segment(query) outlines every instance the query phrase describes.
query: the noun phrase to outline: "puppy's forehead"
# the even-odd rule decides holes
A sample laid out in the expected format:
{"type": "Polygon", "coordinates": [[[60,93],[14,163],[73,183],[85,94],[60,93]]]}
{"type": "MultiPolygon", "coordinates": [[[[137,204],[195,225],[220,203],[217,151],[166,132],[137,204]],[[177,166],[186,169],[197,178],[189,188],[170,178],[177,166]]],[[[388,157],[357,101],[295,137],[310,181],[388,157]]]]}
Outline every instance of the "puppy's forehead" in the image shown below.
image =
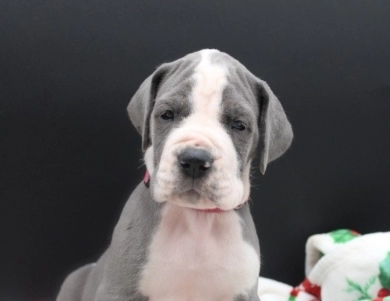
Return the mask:
{"type": "Polygon", "coordinates": [[[253,97],[252,84],[251,79],[255,77],[239,62],[227,54],[219,51],[206,49],[188,55],[178,60],[171,63],[171,68],[162,84],[157,96],[158,99],[178,101],[176,100],[187,100],[191,105],[193,110],[209,108],[207,103],[221,106],[221,102],[225,100],[233,101],[231,100],[238,100],[241,102],[253,103],[253,97]]]}

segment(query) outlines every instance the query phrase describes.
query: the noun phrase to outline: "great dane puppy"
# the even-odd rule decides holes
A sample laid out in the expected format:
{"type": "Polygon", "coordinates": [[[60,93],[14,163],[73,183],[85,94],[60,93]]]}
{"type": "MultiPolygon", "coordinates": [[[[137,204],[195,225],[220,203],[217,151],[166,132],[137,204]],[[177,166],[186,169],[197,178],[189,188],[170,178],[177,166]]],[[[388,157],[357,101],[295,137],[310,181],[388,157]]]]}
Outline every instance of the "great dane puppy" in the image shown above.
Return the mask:
{"type": "Polygon", "coordinates": [[[291,126],[280,103],[266,83],[253,75],[241,64],[227,54],[214,50],[202,50],[161,66],[145,80],[129,103],[128,110],[130,119],[142,137],[145,165],[150,176],[136,188],[130,197],[115,228],[110,246],[96,264],[87,265],[70,274],[63,284],[57,300],[62,301],[219,301],[258,300],[257,287],[260,264],[259,244],[248,203],[250,188],[250,167],[259,143],[260,148],[259,157],[261,173],[265,172],[268,163],[282,155],[290,145],[293,137],[291,126]]]}

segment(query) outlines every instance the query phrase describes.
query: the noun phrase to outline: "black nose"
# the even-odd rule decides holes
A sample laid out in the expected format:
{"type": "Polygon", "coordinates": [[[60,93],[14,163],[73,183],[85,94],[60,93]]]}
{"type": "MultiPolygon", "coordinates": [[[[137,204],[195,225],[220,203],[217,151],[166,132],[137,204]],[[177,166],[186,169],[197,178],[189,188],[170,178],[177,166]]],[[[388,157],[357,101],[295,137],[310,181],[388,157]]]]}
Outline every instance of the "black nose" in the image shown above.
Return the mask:
{"type": "Polygon", "coordinates": [[[196,178],[204,175],[210,168],[212,164],[213,160],[211,154],[207,151],[203,149],[195,148],[185,148],[178,156],[179,163],[182,170],[185,174],[193,178],[196,178]]]}

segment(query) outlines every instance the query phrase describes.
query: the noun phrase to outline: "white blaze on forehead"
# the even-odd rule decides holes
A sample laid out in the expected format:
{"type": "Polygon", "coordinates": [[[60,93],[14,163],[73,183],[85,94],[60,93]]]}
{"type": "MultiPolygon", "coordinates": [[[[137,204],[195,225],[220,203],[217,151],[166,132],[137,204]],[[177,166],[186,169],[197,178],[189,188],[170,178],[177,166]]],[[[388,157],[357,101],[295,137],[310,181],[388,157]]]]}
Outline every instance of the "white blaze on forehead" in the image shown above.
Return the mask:
{"type": "Polygon", "coordinates": [[[227,68],[221,64],[212,63],[211,58],[214,53],[219,52],[216,50],[203,50],[201,53],[201,60],[198,66],[196,67],[194,75],[195,81],[195,85],[193,89],[192,98],[194,109],[194,114],[201,116],[204,118],[211,119],[215,121],[219,120],[218,116],[220,111],[223,90],[227,83],[227,68]]]}

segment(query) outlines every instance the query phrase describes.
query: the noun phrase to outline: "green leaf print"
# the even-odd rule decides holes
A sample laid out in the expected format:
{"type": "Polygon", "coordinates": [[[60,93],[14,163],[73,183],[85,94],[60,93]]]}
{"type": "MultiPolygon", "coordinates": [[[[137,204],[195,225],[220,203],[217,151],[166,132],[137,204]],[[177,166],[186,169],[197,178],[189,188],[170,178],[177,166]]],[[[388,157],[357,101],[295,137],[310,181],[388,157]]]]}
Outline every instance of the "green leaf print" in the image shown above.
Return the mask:
{"type": "Polygon", "coordinates": [[[389,253],[388,251],[387,256],[380,264],[379,268],[380,272],[379,277],[378,277],[383,288],[390,289],[390,251],[389,253]]]}
{"type": "Polygon", "coordinates": [[[368,293],[366,289],[361,287],[359,284],[349,279],[347,279],[348,287],[347,292],[351,292],[356,291],[360,293],[360,296],[358,300],[362,300],[371,298],[371,297],[368,293]]]}
{"type": "Polygon", "coordinates": [[[329,234],[333,239],[335,243],[345,243],[355,238],[360,235],[358,233],[347,229],[341,229],[329,233],[329,234]]]}
{"type": "Polygon", "coordinates": [[[365,285],[363,289],[363,290],[367,292],[375,282],[376,282],[377,278],[376,276],[372,276],[365,285]]]}

